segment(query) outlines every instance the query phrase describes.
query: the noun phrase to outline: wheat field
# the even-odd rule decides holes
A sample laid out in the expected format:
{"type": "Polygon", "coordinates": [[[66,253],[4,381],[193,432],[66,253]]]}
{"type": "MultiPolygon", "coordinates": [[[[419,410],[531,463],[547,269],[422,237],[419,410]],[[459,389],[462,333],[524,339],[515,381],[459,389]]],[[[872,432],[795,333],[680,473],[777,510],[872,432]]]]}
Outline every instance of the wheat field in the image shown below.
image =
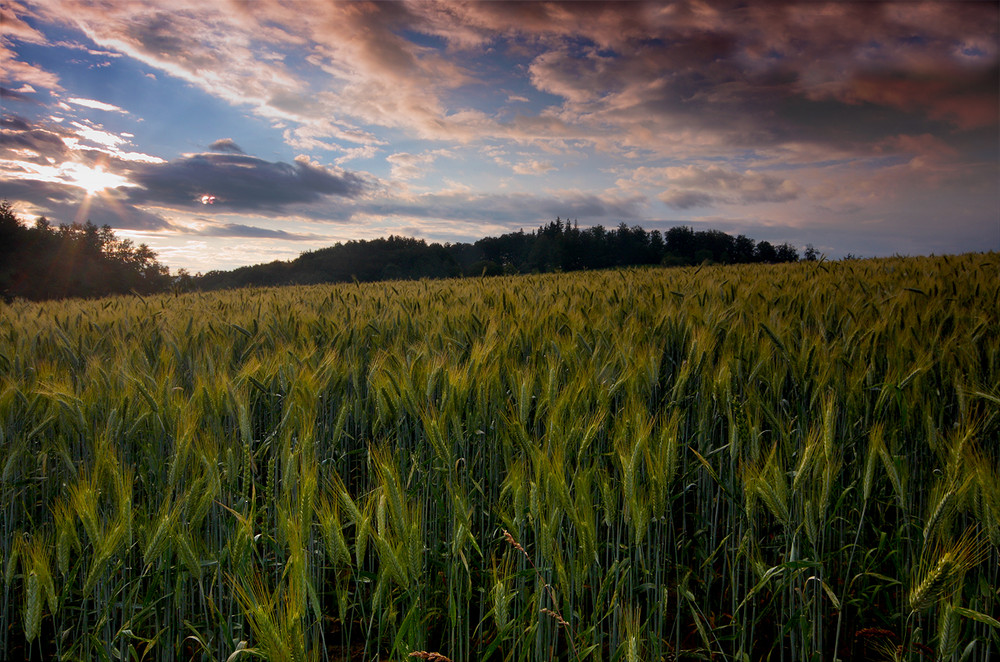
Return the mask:
{"type": "Polygon", "coordinates": [[[0,311],[0,566],[3,570],[0,657],[11,660],[497,660],[709,660],[805,662],[839,660],[997,660],[1000,609],[1000,255],[976,255],[623,271],[270,289],[4,306],[0,311]]]}

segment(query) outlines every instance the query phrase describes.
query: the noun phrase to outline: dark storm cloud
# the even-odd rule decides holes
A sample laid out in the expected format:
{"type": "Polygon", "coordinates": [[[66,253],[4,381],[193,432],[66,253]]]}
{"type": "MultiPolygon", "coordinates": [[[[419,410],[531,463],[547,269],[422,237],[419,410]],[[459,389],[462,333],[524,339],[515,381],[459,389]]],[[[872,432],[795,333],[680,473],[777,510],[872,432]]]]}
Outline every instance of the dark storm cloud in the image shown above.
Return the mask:
{"type": "Polygon", "coordinates": [[[326,168],[300,157],[294,163],[270,162],[244,154],[207,153],[191,155],[163,164],[144,164],[135,168],[129,175],[141,187],[129,190],[130,201],[137,204],[160,204],[169,206],[201,208],[208,203],[221,210],[257,211],[277,211],[291,204],[318,202],[329,196],[351,199],[363,194],[371,187],[367,180],[356,174],[338,169],[326,168]]]}

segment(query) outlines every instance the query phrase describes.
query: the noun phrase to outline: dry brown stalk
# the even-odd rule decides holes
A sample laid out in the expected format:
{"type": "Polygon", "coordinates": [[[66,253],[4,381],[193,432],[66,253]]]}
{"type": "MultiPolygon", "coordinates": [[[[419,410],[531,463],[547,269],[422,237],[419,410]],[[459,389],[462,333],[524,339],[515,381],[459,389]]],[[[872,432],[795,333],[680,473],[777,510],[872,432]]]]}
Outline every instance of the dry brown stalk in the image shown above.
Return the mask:
{"type": "Polygon", "coordinates": [[[409,657],[428,660],[431,662],[453,662],[447,657],[437,652],[415,651],[409,654],[409,657]]]}
{"type": "Polygon", "coordinates": [[[527,555],[524,549],[513,537],[507,530],[503,530],[503,534],[505,541],[511,545],[516,549],[527,557],[527,555]]]}
{"type": "Polygon", "coordinates": [[[563,627],[569,627],[569,623],[563,619],[561,615],[555,611],[551,610],[547,608],[542,608],[539,612],[548,615],[554,618],[559,625],[563,627]]]}

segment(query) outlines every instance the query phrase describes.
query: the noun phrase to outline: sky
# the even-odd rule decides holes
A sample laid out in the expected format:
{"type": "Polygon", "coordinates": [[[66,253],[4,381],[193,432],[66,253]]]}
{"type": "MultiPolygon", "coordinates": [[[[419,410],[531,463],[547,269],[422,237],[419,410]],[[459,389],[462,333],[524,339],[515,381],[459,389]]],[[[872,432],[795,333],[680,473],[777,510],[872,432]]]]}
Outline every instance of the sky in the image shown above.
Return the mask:
{"type": "Polygon", "coordinates": [[[558,216],[588,226],[640,225],[649,230],[685,225],[815,248],[829,257],[944,254],[1000,249],[1000,80],[997,2],[430,2],[343,2],[295,0],[0,0],[2,97],[0,192],[27,224],[43,214],[52,223],[94,222],[155,250],[163,264],[195,273],[290,258],[334,243],[396,234],[440,242],[465,242],[546,224],[558,216]]]}

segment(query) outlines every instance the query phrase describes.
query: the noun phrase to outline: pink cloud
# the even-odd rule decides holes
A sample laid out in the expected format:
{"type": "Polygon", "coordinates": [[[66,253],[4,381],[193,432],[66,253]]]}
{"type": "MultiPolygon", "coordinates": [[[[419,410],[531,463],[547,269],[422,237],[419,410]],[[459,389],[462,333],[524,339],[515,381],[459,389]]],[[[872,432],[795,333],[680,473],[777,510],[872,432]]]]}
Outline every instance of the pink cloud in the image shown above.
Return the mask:
{"type": "Polygon", "coordinates": [[[24,21],[21,17],[37,17],[23,3],[10,0],[0,6],[0,22],[3,26],[3,32],[0,40],[5,41],[12,39],[38,44],[44,44],[47,40],[43,34],[24,21]]]}
{"type": "Polygon", "coordinates": [[[740,171],[715,165],[703,166],[690,165],[665,167],[640,167],[633,170],[630,177],[618,181],[619,186],[626,190],[651,188],[660,190],[656,197],[669,206],[678,209],[687,209],[721,204],[730,205],[744,205],[764,203],[784,203],[797,199],[801,191],[799,184],[791,179],[749,170],[740,171]]]}
{"type": "Polygon", "coordinates": [[[890,109],[902,120],[911,117],[947,122],[960,129],[996,126],[996,85],[983,80],[996,65],[996,5],[922,3],[905,7],[876,3],[619,3],[287,2],[259,0],[251,4],[181,0],[168,11],[155,2],[107,2],[98,7],[82,0],[41,0],[38,11],[49,20],[76,25],[103,48],[122,52],[286,127],[285,140],[298,150],[338,150],[343,141],[369,148],[381,142],[371,127],[399,128],[416,138],[468,144],[482,139],[512,140],[542,148],[564,149],[566,140],[586,141],[600,150],[628,153],[646,149],[660,156],[725,155],[736,149],[774,150],[782,145],[840,146],[860,151],[898,131],[870,122],[875,107],[890,109]],[[558,103],[512,117],[462,105],[457,89],[491,84],[478,59],[490,52],[514,54],[524,62],[527,80],[536,90],[558,96],[558,103]],[[432,48],[412,35],[440,38],[444,47],[432,48]],[[934,62],[955,74],[937,75],[927,68],[934,62]],[[305,65],[285,57],[293,50],[305,57],[305,65]]]}
{"type": "Polygon", "coordinates": [[[872,73],[860,75],[850,81],[839,96],[850,103],[872,103],[908,111],[918,110],[926,112],[930,118],[948,121],[963,129],[968,129],[996,125],[998,118],[995,71],[988,71],[978,75],[955,71],[939,71],[922,75],[899,75],[872,73]]]}
{"type": "Polygon", "coordinates": [[[19,60],[15,52],[0,42],[0,70],[4,71],[5,80],[11,82],[18,82],[34,88],[38,88],[59,91],[63,89],[60,84],[59,76],[36,65],[19,60]]]}

